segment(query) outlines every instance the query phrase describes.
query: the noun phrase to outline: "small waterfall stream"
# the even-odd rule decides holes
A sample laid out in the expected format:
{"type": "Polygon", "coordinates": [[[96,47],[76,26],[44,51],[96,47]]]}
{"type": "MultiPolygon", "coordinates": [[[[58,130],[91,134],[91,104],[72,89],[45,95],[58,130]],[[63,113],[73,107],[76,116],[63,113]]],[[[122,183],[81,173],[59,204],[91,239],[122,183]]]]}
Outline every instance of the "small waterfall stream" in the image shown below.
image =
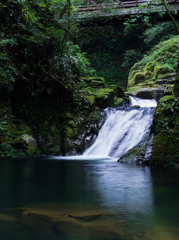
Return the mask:
{"type": "Polygon", "coordinates": [[[154,111],[157,103],[154,99],[150,100],[146,100],[133,97],[130,97],[130,107],[124,110],[118,110],[109,108],[105,110],[107,114],[107,118],[103,126],[100,131],[96,140],[92,146],[84,152],[83,157],[107,157],[118,158],[122,156],[125,152],[137,145],[144,140],[149,136],[150,128],[153,118],[154,111]],[[136,104],[138,106],[135,109],[136,104]]]}

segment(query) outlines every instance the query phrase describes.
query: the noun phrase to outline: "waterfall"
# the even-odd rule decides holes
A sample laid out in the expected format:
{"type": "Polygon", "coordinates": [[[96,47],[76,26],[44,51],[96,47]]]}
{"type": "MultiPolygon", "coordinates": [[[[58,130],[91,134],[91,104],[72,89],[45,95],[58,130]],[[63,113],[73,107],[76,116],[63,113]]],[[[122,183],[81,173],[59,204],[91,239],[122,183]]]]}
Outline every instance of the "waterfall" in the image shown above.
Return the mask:
{"type": "Polygon", "coordinates": [[[114,109],[109,108],[105,110],[107,114],[107,118],[103,126],[100,131],[96,140],[92,146],[84,152],[83,156],[90,157],[96,156],[103,157],[109,157],[118,158],[122,156],[126,152],[130,149],[137,145],[148,137],[150,132],[150,127],[152,123],[154,111],[157,103],[154,99],[148,100],[141,99],[134,97],[130,97],[130,107],[124,110],[120,110],[114,109]]]}

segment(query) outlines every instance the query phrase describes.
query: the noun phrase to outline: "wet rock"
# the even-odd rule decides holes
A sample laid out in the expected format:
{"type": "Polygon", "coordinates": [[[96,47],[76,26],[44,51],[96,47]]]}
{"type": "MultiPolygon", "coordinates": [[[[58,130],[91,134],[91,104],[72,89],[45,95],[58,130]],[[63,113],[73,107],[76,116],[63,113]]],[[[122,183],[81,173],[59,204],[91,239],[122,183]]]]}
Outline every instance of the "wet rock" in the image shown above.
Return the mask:
{"type": "Polygon", "coordinates": [[[90,86],[96,88],[96,87],[105,88],[106,86],[105,79],[101,77],[85,77],[87,78],[82,78],[83,81],[82,86],[84,87],[88,87],[90,86]]]}
{"type": "Polygon", "coordinates": [[[123,239],[118,233],[111,229],[107,226],[92,226],[90,227],[89,228],[90,232],[89,236],[89,240],[93,239],[94,240],[106,240],[110,239],[119,240],[123,240],[123,239]]]}
{"type": "Polygon", "coordinates": [[[135,105],[131,107],[131,111],[133,109],[139,109],[141,107],[139,105],[135,105]]]}
{"type": "Polygon", "coordinates": [[[143,162],[149,162],[151,159],[152,150],[153,144],[154,135],[152,134],[151,134],[148,139],[145,145],[145,153],[142,159],[143,162]]]}
{"type": "Polygon", "coordinates": [[[58,222],[57,222],[53,225],[52,230],[55,234],[56,235],[63,239],[68,240],[75,240],[77,239],[82,240],[86,240],[90,239],[88,237],[89,233],[88,228],[80,224],[75,222],[65,221],[60,221],[58,222]]]}
{"type": "Polygon", "coordinates": [[[131,149],[128,150],[123,156],[118,159],[118,162],[124,163],[125,162],[149,162],[151,158],[151,154],[152,150],[153,142],[154,135],[152,133],[149,137],[147,134],[145,141],[144,139],[140,144],[136,146],[131,149]]]}
{"type": "Polygon", "coordinates": [[[73,218],[81,222],[86,222],[93,221],[97,219],[100,219],[102,215],[103,214],[97,214],[99,215],[94,215],[84,216],[80,216],[82,217],[79,216],[67,215],[71,218],[73,218]]]}
{"type": "Polygon", "coordinates": [[[133,93],[135,97],[141,98],[144,99],[156,99],[154,100],[159,101],[162,96],[163,96],[164,92],[164,88],[141,88],[137,90],[133,93]]]}
{"type": "Polygon", "coordinates": [[[174,85],[169,85],[165,88],[164,92],[164,96],[168,95],[172,95],[173,93],[173,91],[174,85]]]}
{"type": "Polygon", "coordinates": [[[57,205],[53,203],[49,209],[47,204],[38,204],[37,206],[28,208],[10,209],[4,210],[0,212],[0,222],[2,225],[2,221],[11,222],[14,224],[18,224],[19,228],[23,230],[34,239],[34,234],[38,232],[39,233],[47,237],[44,239],[56,239],[56,238],[68,240],[107,240],[109,239],[122,240],[121,233],[125,232],[124,231],[124,223],[117,224],[117,226],[114,230],[113,224],[111,224],[111,220],[113,221],[114,217],[114,213],[106,212],[101,209],[94,209],[94,205],[91,210],[88,205],[78,204],[64,204],[62,203],[57,205]]]}
{"type": "Polygon", "coordinates": [[[28,150],[22,153],[26,154],[25,153],[29,155],[32,155],[36,153],[37,151],[37,146],[36,141],[33,136],[25,134],[15,139],[12,145],[15,149],[24,150],[28,150]]]}
{"type": "Polygon", "coordinates": [[[132,162],[137,160],[140,150],[140,147],[136,146],[138,147],[135,147],[131,149],[128,150],[123,156],[118,159],[118,162],[123,162],[121,163],[128,162],[132,162]]]}
{"type": "Polygon", "coordinates": [[[152,150],[151,163],[154,165],[175,165],[178,161],[179,163],[179,142],[178,121],[179,117],[178,108],[178,104],[174,96],[167,95],[162,98],[159,102],[155,110],[153,121],[154,137],[153,145],[152,150]]]}

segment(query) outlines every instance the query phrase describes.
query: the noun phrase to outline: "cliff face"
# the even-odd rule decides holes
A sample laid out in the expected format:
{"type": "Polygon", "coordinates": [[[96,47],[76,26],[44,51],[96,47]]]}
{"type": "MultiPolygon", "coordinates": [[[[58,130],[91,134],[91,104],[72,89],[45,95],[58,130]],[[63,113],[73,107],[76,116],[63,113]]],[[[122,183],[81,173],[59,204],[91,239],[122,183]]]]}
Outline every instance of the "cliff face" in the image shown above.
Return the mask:
{"type": "Polygon", "coordinates": [[[75,92],[59,86],[48,91],[40,88],[37,88],[36,92],[29,93],[28,95],[23,94],[23,88],[20,86],[15,90],[13,94],[4,96],[0,100],[0,115],[2,120],[0,124],[1,131],[0,136],[0,155],[9,157],[37,155],[42,154],[52,155],[81,154],[95,139],[99,130],[104,122],[105,116],[102,110],[107,107],[122,104],[123,91],[120,87],[112,86],[106,86],[105,80],[101,78],[84,78],[79,81],[79,91],[75,92]],[[88,136],[88,142],[86,139],[88,136]]]}
{"type": "Polygon", "coordinates": [[[153,122],[153,126],[151,132],[154,136],[152,148],[152,153],[150,163],[153,165],[174,165],[179,162],[179,105],[178,101],[179,93],[178,87],[179,83],[179,66],[177,66],[177,61],[179,45],[178,42],[179,37],[177,36],[169,40],[162,42],[158,45],[154,47],[153,51],[147,56],[133,66],[130,71],[128,81],[128,91],[132,94],[137,97],[146,98],[154,98],[159,102],[155,110],[153,122]]]}
{"type": "Polygon", "coordinates": [[[174,165],[179,162],[179,105],[178,98],[179,94],[178,89],[179,69],[179,65],[177,71],[173,94],[170,96],[166,96],[161,98],[155,111],[154,118],[154,139],[152,151],[152,158],[151,160],[152,164],[159,165],[166,165],[164,164],[174,165]]]}

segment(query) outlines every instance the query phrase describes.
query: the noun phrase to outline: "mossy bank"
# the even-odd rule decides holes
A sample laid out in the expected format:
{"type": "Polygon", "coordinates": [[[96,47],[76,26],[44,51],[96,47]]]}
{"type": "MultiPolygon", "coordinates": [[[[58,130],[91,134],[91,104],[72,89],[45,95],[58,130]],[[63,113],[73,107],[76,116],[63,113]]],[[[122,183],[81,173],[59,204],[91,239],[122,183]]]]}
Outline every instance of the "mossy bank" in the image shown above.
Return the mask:
{"type": "Polygon", "coordinates": [[[39,155],[43,154],[52,155],[81,154],[95,139],[105,119],[105,114],[103,113],[103,109],[110,106],[119,106],[123,101],[124,90],[119,87],[113,86],[107,86],[103,78],[88,78],[79,79],[79,91],[70,91],[62,87],[51,90],[51,92],[46,91],[39,88],[34,94],[25,95],[21,93],[23,88],[16,89],[15,94],[7,95],[0,99],[0,115],[1,119],[0,126],[1,130],[0,137],[0,153],[1,157],[21,157],[39,155]],[[88,142],[86,139],[88,135],[88,142]]]}
{"type": "Polygon", "coordinates": [[[128,79],[127,91],[139,97],[148,98],[154,98],[158,101],[162,95],[171,95],[173,90],[176,75],[177,65],[177,59],[179,55],[179,36],[176,36],[155,46],[141,61],[137,63],[131,68],[128,79]],[[160,96],[156,96],[161,92],[160,96]]]}
{"type": "Polygon", "coordinates": [[[168,166],[177,164],[179,161],[179,107],[178,99],[179,95],[178,84],[179,86],[179,66],[177,65],[177,61],[179,54],[179,35],[167,41],[162,42],[154,47],[150,53],[139,62],[137,63],[131,68],[128,80],[128,91],[135,96],[150,99],[154,98],[159,101],[154,113],[153,126],[151,131],[154,135],[154,138],[152,148],[152,153],[150,161],[152,165],[168,166]]]}

